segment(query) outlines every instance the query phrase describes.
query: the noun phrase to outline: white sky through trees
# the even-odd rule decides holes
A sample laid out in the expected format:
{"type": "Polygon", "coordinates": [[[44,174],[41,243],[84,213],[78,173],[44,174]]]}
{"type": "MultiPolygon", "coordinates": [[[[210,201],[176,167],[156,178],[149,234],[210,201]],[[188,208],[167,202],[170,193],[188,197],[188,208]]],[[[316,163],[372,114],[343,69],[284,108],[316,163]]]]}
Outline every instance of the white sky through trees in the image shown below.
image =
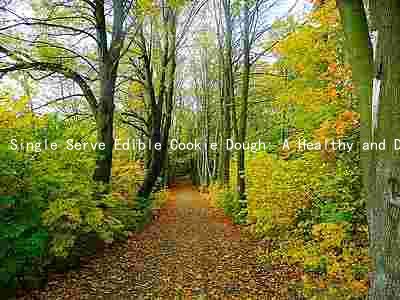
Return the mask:
{"type": "MultiPolygon", "coordinates": [[[[215,25],[211,9],[213,1],[210,0],[197,15],[192,25],[186,33],[184,41],[178,50],[178,72],[177,77],[184,77],[184,82],[183,87],[189,87],[192,83],[192,79],[186,75],[191,70],[187,70],[188,62],[193,63],[196,59],[194,56],[198,55],[195,39],[200,31],[215,31],[215,25]]],[[[80,90],[76,85],[66,80],[60,76],[55,75],[38,82],[32,80],[28,80],[32,85],[33,106],[38,107],[56,98],[60,97],[61,93],[70,92],[73,94],[79,94],[80,90]]],[[[305,12],[309,11],[311,4],[306,0],[279,0],[275,6],[263,15],[260,21],[261,26],[268,27],[275,21],[280,19],[284,20],[290,9],[290,14],[295,16],[300,19],[304,16],[305,12]]],[[[43,5],[43,1],[37,0],[27,1],[5,0],[0,0],[0,28],[9,25],[14,14],[6,12],[2,9],[6,3],[19,17],[30,19],[35,15],[33,7],[43,5]]],[[[6,90],[11,91],[11,95],[15,97],[21,96],[25,93],[23,88],[20,83],[22,77],[21,72],[17,73],[12,73],[0,79],[0,93],[6,90]]],[[[92,41],[86,37],[86,38],[78,40],[66,35],[61,35],[56,38],[63,39],[63,43],[66,47],[70,46],[74,50],[85,53],[93,48],[92,41]]],[[[25,26],[23,25],[15,28],[15,32],[19,32],[23,36],[33,36],[41,31],[37,27],[25,26]]],[[[257,49],[262,50],[263,45],[268,37],[268,31],[262,35],[257,43],[257,49]]],[[[234,37],[240,44],[240,28],[236,22],[234,32],[234,37]]],[[[259,58],[262,60],[268,60],[268,55],[259,58]]],[[[45,108],[39,111],[48,111],[50,108],[45,108]]],[[[0,55],[0,60],[4,58],[0,55]]]]}

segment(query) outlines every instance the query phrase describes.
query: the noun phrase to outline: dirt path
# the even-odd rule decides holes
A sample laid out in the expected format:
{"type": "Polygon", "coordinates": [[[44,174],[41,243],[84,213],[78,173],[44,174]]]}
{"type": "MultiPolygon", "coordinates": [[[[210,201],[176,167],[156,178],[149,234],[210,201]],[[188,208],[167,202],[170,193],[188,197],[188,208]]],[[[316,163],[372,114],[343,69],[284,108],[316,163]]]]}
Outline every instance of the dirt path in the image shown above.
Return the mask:
{"type": "Polygon", "coordinates": [[[295,271],[283,268],[276,270],[264,270],[256,265],[256,250],[260,245],[255,241],[244,237],[239,227],[231,224],[221,211],[210,207],[205,199],[189,185],[180,185],[172,190],[172,195],[167,204],[160,212],[160,217],[151,224],[141,233],[133,236],[123,245],[115,246],[82,265],[80,270],[54,276],[50,280],[46,290],[33,293],[21,299],[127,299],[279,299],[288,299],[285,286],[289,278],[299,276],[295,271]]]}

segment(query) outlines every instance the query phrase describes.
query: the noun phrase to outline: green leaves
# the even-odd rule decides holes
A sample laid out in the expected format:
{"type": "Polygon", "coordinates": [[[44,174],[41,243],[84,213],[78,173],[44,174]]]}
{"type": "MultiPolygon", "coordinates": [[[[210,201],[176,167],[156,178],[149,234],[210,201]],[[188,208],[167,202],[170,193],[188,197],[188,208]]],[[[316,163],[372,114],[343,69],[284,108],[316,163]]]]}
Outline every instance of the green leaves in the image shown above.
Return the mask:
{"type": "Polygon", "coordinates": [[[334,223],[347,222],[351,222],[352,220],[352,213],[349,211],[343,211],[339,210],[338,205],[335,203],[328,203],[320,206],[320,223],[334,223]]]}
{"type": "Polygon", "coordinates": [[[42,228],[35,232],[27,238],[18,240],[15,243],[16,256],[23,256],[27,258],[40,257],[46,254],[46,250],[48,238],[49,237],[47,231],[42,228]]]}
{"type": "Polygon", "coordinates": [[[13,196],[1,196],[0,194],[0,208],[3,208],[12,206],[16,204],[16,198],[13,196]]]}
{"type": "Polygon", "coordinates": [[[233,218],[234,223],[239,224],[243,224],[246,222],[248,213],[247,208],[247,203],[242,202],[239,198],[237,194],[231,191],[225,191],[220,192],[217,196],[217,205],[223,209],[225,214],[233,218]]]}

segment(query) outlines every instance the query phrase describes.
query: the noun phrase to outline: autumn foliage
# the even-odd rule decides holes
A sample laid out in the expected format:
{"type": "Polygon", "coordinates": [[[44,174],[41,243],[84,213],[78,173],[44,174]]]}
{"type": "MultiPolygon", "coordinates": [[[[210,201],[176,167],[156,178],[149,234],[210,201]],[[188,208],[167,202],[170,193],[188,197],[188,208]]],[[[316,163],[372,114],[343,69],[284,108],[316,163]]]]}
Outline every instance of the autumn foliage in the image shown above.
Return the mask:
{"type": "MultiPolygon", "coordinates": [[[[267,75],[257,83],[265,96],[272,98],[270,116],[273,126],[270,132],[279,131],[280,135],[271,140],[274,145],[269,153],[249,154],[247,160],[247,212],[233,210],[232,217],[237,219],[234,212],[246,215],[242,223],[248,223],[257,237],[271,241],[268,248],[260,250],[260,261],[265,264],[277,265],[281,264],[296,265],[303,271],[302,282],[293,283],[306,299],[362,299],[367,293],[370,262],[368,255],[367,227],[365,216],[365,206],[360,194],[359,154],[357,146],[359,139],[360,116],[357,112],[358,103],[353,91],[350,68],[345,62],[341,42],[343,38],[334,1],[312,1],[317,5],[305,25],[301,25],[273,50],[278,61],[265,67],[267,75]],[[297,148],[299,139],[306,139],[312,143],[339,140],[354,144],[354,149],[349,153],[324,147],[319,151],[309,151],[297,148]],[[290,150],[284,146],[285,139],[290,150]]],[[[219,205],[226,208],[235,198],[231,192],[213,187],[211,191],[219,205]]],[[[233,190],[236,186],[234,177],[231,184],[233,190]]]]}

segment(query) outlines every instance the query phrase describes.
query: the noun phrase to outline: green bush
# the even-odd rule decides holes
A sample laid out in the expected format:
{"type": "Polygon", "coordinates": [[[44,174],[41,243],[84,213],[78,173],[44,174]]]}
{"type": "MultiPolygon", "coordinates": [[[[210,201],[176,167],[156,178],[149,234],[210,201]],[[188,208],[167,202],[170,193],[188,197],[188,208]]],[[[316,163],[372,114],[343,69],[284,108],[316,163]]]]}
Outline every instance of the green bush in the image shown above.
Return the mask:
{"type": "Polygon", "coordinates": [[[37,152],[11,150],[7,144],[0,144],[0,245],[0,290],[8,289],[11,296],[15,288],[27,285],[36,286],[44,281],[49,267],[61,270],[79,264],[80,256],[93,254],[99,241],[111,242],[127,238],[129,231],[140,230],[149,218],[149,210],[147,202],[138,206],[118,198],[114,199],[105,186],[96,185],[91,178],[95,163],[95,153],[83,151],[69,151],[64,148],[63,144],[69,137],[78,140],[84,135],[87,139],[95,139],[90,130],[90,125],[83,122],[65,128],[57,118],[49,118],[47,127],[36,129],[28,128],[24,129],[0,130],[0,140],[8,141],[12,138],[26,142],[43,142],[44,138],[48,138],[50,142],[58,142],[59,149],[37,152]]]}
{"type": "Polygon", "coordinates": [[[0,289],[4,289],[11,294],[14,289],[22,282],[26,284],[36,286],[41,280],[40,276],[47,263],[47,259],[48,231],[40,224],[40,205],[41,198],[32,192],[29,182],[31,178],[31,165],[29,161],[20,160],[16,153],[10,152],[6,146],[1,144],[0,159],[0,183],[7,183],[4,189],[0,189],[0,243],[2,246],[0,250],[0,289]]]}
{"type": "Polygon", "coordinates": [[[219,207],[223,208],[225,214],[233,219],[234,223],[238,224],[242,224],[246,222],[247,218],[247,207],[245,202],[239,199],[238,194],[231,191],[224,191],[218,195],[217,202],[219,207]]]}

